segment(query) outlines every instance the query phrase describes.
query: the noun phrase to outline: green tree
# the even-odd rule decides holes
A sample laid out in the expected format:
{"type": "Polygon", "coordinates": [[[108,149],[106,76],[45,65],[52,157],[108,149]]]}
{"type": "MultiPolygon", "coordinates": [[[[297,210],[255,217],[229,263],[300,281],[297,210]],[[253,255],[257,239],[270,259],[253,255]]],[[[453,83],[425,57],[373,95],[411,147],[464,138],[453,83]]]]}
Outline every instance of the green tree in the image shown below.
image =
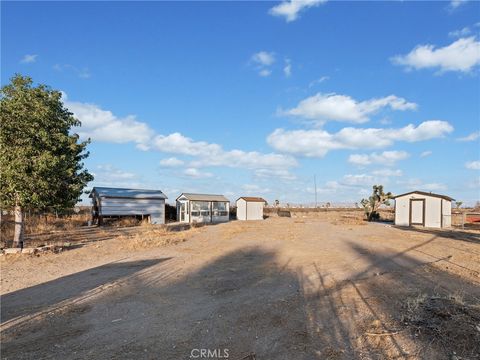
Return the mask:
{"type": "Polygon", "coordinates": [[[84,167],[83,160],[90,154],[85,150],[89,141],[80,142],[77,134],[71,133],[72,127],[79,126],[80,122],[64,106],[61,100],[61,93],[45,85],[34,86],[31,78],[16,74],[9,84],[0,89],[0,208],[14,208],[15,224],[14,246],[19,246],[23,242],[24,226],[24,210],[29,209],[50,209],[59,210],[73,207],[78,200],[85,186],[93,177],[84,167]]]}
{"type": "Polygon", "coordinates": [[[455,204],[456,208],[459,209],[463,203],[462,201],[456,201],[455,204]]]}
{"type": "Polygon", "coordinates": [[[372,195],[367,199],[362,199],[361,204],[364,208],[367,219],[370,221],[379,219],[379,215],[378,210],[381,205],[389,206],[390,204],[389,200],[392,196],[391,192],[385,193],[384,194],[383,185],[374,185],[372,195]]]}

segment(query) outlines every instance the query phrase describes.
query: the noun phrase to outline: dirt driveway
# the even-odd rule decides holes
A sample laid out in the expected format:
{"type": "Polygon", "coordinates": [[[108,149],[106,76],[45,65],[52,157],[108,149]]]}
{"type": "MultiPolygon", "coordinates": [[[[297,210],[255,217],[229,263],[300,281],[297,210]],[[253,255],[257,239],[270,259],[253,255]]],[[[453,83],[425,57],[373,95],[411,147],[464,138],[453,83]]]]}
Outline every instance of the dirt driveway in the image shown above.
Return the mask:
{"type": "Polygon", "coordinates": [[[261,222],[237,222],[205,227],[188,235],[186,241],[163,247],[127,250],[118,245],[119,239],[107,239],[59,254],[43,255],[39,257],[2,259],[2,359],[185,359],[202,358],[257,359],[479,359],[480,346],[480,234],[471,232],[420,231],[399,229],[381,224],[352,225],[311,218],[271,218],[261,222]]]}

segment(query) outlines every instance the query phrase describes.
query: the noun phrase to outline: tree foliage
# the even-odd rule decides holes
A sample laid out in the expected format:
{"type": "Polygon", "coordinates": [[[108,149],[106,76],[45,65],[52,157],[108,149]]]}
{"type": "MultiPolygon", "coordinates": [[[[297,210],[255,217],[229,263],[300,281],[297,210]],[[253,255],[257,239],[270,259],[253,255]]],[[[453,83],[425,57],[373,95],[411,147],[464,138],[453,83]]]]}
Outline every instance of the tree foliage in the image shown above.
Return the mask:
{"type": "Polygon", "coordinates": [[[379,215],[378,210],[381,205],[389,206],[390,204],[389,200],[392,196],[391,192],[385,193],[383,189],[383,185],[374,185],[372,195],[367,199],[362,199],[361,204],[363,207],[368,221],[378,220],[380,216],[379,215]]]}
{"type": "Polygon", "coordinates": [[[72,127],[79,126],[80,122],[64,106],[61,100],[61,92],[53,90],[45,85],[33,86],[32,78],[19,75],[15,75],[9,84],[1,88],[0,93],[0,194],[0,204],[1,208],[10,207],[45,209],[63,209],[73,207],[78,200],[85,186],[93,177],[84,167],[83,160],[90,154],[85,150],[89,141],[80,142],[77,134],[71,133],[72,127]]]}

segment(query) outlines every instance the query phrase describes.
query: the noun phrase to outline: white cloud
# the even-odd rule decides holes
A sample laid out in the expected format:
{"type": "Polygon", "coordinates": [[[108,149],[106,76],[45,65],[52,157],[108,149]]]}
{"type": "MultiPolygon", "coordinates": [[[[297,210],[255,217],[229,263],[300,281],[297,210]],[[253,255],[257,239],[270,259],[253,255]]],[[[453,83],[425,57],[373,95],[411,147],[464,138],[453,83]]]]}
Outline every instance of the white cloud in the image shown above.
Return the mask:
{"type": "Polygon", "coordinates": [[[128,180],[133,179],[137,177],[137,175],[133,173],[124,171],[117,168],[110,164],[102,164],[104,165],[99,165],[98,164],[97,169],[101,171],[103,176],[107,177],[107,175],[110,180],[128,180]]]}
{"type": "Polygon", "coordinates": [[[452,31],[448,33],[448,36],[457,38],[464,37],[470,35],[472,31],[471,30],[469,27],[464,27],[464,28],[452,31]]]}
{"type": "Polygon", "coordinates": [[[27,54],[23,56],[23,58],[19,61],[22,63],[23,63],[27,64],[36,62],[38,55],[36,54],[27,54]]]}
{"type": "Polygon", "coordinates": [[[186,137],[179,133],[174,133],[166,136],[162,135],[157,135],[153,141],[153,147],[158,150],[167,153],[186,155],[196,157],[191,163],[191,167],[220,166],[256,169],[266,168],[275,169],[283,169],[297,165],[296,160],[292,157],[273,153],[265,154],[253,151],[249,152],[238,150],[225,151],[220,145],[209,143],[202,141],[194,141],[193,139],[186,137]]]}
{"type": "Polygon", "coordinates": [[[464,164],[467,169],[476,170],[480,170],[480,161],[471,161],[464,164]]]}
{"type": "Polygon", "coordinates": [[[416,47],[408,55],[399,55],[392,58],[392,62],[397,65],[401,65],[409,69],[439,68],[440,72],[453,71],[469,72],[476,66],[480,64],[480,43],[474,36],[466,38],[461,38],[449,45],[441,48],[437,48],[433,45],[421,45],[416,47]]]}
{"type": "Polygon", "coordinates": [[[292,67],[290,59],[286,59],[285,61],[285,65],[283,69],[284,74],[286,77],[290,77],[292,72],[292,67]]]}
{"type": "Polygon", "coordinates": [[[432,151],[428,150],[423,152],[420,154],[420,157],[426,157],[431,155],[432,153],[432,151]]]}
{"type": "Polygon", "coordinates": [[[262,66],[268,66],[272,65],[275,61],[275,56],[273,52],[259,51],[261,52],[256,53],[252,55],[251,60],[255,63],[262,66]]]}
{"type": "Polygon", "coordinates": [[[279,4],[270,9],[269,12],[271,15],[284,17],[287,22],[292,22],[298,18],[301,11],[311,7],[314,7],[326,2],[328,0],[284,0],[279,4]]]}
{"type": "Polygon", "coordinates": [[[403,180],[398,181],[397,184],[399,184],[405,187],[405,189],[409,190],[430,191],[440,191],[448,189],[446,188],[448,187],[444,184],[440,183],[423,183],[420,179],[412,178],[411,179],[403,180]]]}
{"type": "Polygon", "coordinates": [[[263,178],[272,178],[286,180],[295,180],[296,176],[286,169],[256,169],[254,173],[256,177],[263,178]]]}
{"type": "Polygon", "coordinates": [[[319,78],[310,82],[308,87],[310,88],[316,85],[328,80],[329,78],[329,76],[323,76],[319,78]]]}
{"type": "Polygon", "coordinates": [[[111,111],[105,110],[94,104],[68,101],[64,95],[64,102],[66,107],[82,122],[82,126],[75,129],[82,138],[90,138],[95,141],[100,141],[116,143],[136,142],[142,149],[146,149],[149,142],[154,133],[153,131],[146,123],[136,120],[135,116],[131,115],[121,118],[114,115],[111,111]]]}
{"type": "Polygon", "coordinates": [[[271,192],[271,189],[263,187],[261,187],[256,184],[243,184],[242,187],[243,191],[247,193],[247,195],[264,194],[266,194],[271,192]]]}
{"type": "Polygon", "coordinates": [[[455,9],[464,4],[469,0],[451,0],[449,6],[451,7],[449,8],[455,9]]]}
{"type": "MultiPolygon", "coordinates": [[[[134,142],[140,150],[156,150],[163,153],[191,156],[193,160],[188,164],[192,168],[211,166],[219,166],[252,169],[286,169],[297,166],[297,161],[291,156],[273,153],[262,153],[254,151],[232,150],[226,151],[220,145],[203,141],[196,141],[179,133],[174,133],[167,135],[158,134],[145,123],[137,120],[135,116],[131,115],[122,118],[115,115],[110,111],[102,109],[94,104],[69,101],[64,93],[63,98],[65,105],[82,123],[81,127],[75,129],[82,139],[90,138],[94,141],[99,141],[115,143],[123,143],[134,142]]],[[[160,160],[160,166],[179,166],[183,164],[182,160],[174,158],[160,160]]]]}
{"type": "Polygon", "coordinates": [[[362,174],[353,175],[349,174],[344,176],[342,182],[342,184],[350,186],[373,186],[376,181],[376,178],[370,175],[362,174]]]}
{"type": "Polygon", "coordinates": [[[295,130],[289,131],[282,129],[277,129],[267,137],[267,142],[275,149],[281,152],[310,157],[323,157],[329,150],[346,149],[368,149],[381,148],[390,146],[396,141],[414,142],[443,137],[446,134],[453,131],[453,127],[446,121],[434,120],[424,122],[417,126],[410,124],[402,128],[354,128],[348,127],[343,129],[336,133],[330,133],[322,129],[304,130],[295,130]]]}
{"type": "Polygon", "coordinates": [[[204,178],[209,178],[213,176],[213,174],[208,172],[202,172],[196,168],[186,168],[183,173],[185,176],[197,179],[204,178]]]}
{"type": "Polygon", "coordinates": [[[258,74],[262,77],[267,77],[271,75],[272,71],[269,69],[264,69],[260,70],[258,74]]]}
{"type": "Polygon", "coordinates": [[[379,165],[393,166],[397,161],[405,159],[409,157],[408,153],[404,151],[385,151],[379,154],[378,153],[364,154],[350,154],[348,161],[353,164],[363,166],[372,165],[370,164],[379,165]]]}
{"type": "Polygon", "coordinates": [[[160,161],[160,165],[166,167],[175,167],[182,166],[184,163],[184,161],[174,157],[170,157],[170,158],[163,159],[160,161]]]}
{"type": "Polygon", "coordinates": [[[341,95],[333,93],[327,94],[318,93],[315,95],[307,98],[301,101],[295,108],[289,109],[284,111],[280,110],[280,114],[302,117],[320,123],[330,120],[341,121],[346,121],[356,123],[363,123],[369,121],[369,116],[377,112],[383,108],[389,107],[393,110],[397,110],[401,111],[417,109],[417,104],[409,102],[402,98],[392,95],[381,98],[375,98],[360,102],[346,95],[341,95]]]}
{"type": "Polygon", "coordinates": [[[480,131],[476,131],[478,132],[474,132],[464,137],[459,138],[456,140],[466,142],[478,140],[476,139],[480,138],[480,131]]]}
{"type": "MultiPolygon", "coordinates": [[[[94,180],[92,185],[97,186],[111,186],[116,187],[139,188],[143,188],[148,187],[140,178],[137,174],[127,171],[118,168],[110,164],[101,164],[91,171],[94,176],[94,180]]],[[[87,201],[88,203],[91,201],[87,201]]]]}
{"type": "Polygon", "coordinates": [[[424,184],[421,186],[423,190],[432,191],[434,191],[447,190],[447,186],[445,184],[439,183],[426,183],[428,184],[424,184]]]}
{"type": "Polygon", "coordinates": [[[275,62],[276,61],[274,52],[261,51],[256,53],[251,56],[251,62],[253,62],[254,63],[259,75],[263,77],[267,77],[271,75],[272,71],[270,68],[275,62]]]}
{"type": "Polygon", "coordinates": [[[391,177],[393,176],[398,177],[403,175],[403,173],[401,170],[397,169],[398,170],[386,169],[379,169],[381,170],[376,170],[372,171],[372,174],[376,176],[383,177],[391,177]]]}
{"type": "Polygon", "coordinates": [[[66,71],[70,71],[77,75],[80,78],[86,79],[91,77],[91,74],[88,68],[79,68],[70,64],[56,64],[52,67],[57,71],[62,72],[66,71]]]}

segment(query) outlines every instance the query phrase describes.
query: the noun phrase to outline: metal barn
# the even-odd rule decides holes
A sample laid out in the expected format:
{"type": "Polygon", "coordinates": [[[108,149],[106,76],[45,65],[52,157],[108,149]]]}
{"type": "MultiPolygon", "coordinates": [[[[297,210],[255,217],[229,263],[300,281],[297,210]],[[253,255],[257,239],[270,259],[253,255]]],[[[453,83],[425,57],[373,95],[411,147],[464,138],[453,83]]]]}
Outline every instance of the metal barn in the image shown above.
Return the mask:
{"type": "Polygon", "coordinates": [[[92,200],[94,222],[102,223],[103,218],[108,217],[140,216],[148,218],[150,223],[155,224],[165,224],[165,201],[167,197],[161,190],[147,190],[120,188],[98,187],[94,187],[89,196],[92,200]]]}
{"type": "Polygon", "coordinates": [[[434,228],[446,228],[451,226],[451,208],[453,199],[449,196],[419,191],[414,191],[403,194],[393,197],[395,200],[395,225],[404,226],[420,226],[434,228]]]}
{"type": "Polygon", "coordinates": [[[237,220],[263,220],[263,209],[266,202],[263,198],[259,197],[241,197],[236,201],[237,211],[237,220]]]}
{"type": "Polygon", "coordinates": [[[199,194],[187,193],[183,193],[176,199],[177,215],[177,220],[184,223],[210,223],[229,222],[229,201],[224,195],[199,194]]]}

